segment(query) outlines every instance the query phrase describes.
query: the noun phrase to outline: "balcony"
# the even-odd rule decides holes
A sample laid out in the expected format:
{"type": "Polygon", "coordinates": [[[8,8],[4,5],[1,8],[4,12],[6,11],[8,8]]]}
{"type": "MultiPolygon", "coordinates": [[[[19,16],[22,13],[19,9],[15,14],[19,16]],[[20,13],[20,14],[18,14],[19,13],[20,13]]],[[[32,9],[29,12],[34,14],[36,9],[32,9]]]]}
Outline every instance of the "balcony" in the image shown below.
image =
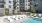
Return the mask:
{"type": "Polygon", "coordinates": [[[4,1],[0,1],[0,3],[4,3],[4,1]]]}
{"type": "Polygon", "coordinates": [[[2,1],[0,0],[0,4],[5,4],[5,1],[3,0],[2,1]]]}
{"type": "Polygon", "coordinates": [[[13,1],[13,4],[18,3],[15,1],[13,1]]]}
{"type": "Polygon", "coordinates": [[[13,6],[16,6],[16,2],[14,0],[13,2],[13,6]]]}

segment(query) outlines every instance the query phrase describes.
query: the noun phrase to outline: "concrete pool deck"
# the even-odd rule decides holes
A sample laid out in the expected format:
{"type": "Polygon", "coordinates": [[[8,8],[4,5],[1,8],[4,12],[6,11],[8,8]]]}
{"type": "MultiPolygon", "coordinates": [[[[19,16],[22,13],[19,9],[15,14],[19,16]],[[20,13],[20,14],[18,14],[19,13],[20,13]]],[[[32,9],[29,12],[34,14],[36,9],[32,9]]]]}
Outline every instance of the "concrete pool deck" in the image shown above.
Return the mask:
{"type": "MultiPolygon", "coordinates": [[[[20,23],[24,21],[27,20],[27,18],[23,18],[24,19],[16,20],[16,21],[14,21],[13,23],[20,23]]],[[[28,19],[29,19],[29,18],[28,19]]]]}
{"type": "MultiPolygon", "coordinates": [[[[36,17],[40,15],[41,18],[42,14],[37,15],[35,14],[31,15],[25,15],[28,16],[24,18],[19,20],[13,20],[15,21],[10,23],[20,23],[22,21],[26,20],[28,17],[28,19],[33,16],[33,17],[37,18],[36,17]]],[[[3,19],[9,17],[7,16],[1,16],[0,19],[0,23],[4,23],[3,19]]],[[[14,14],[14,16],[15,16],[15,15],[14,14]]]]}
{"type": "MultiPolygon", "coordinates": [[[[26,16],[25,18],[17,20],[13,20],[15,21],[10,23],[19,23],[26,20],[27,18],[26,16]]],[[[0,17],[0,23],[5,23],[3,20],[3,19],[9,17],[7,16],[4,16],[0,17]]]]}
{"type": "Polygon", "coordinates": [[[0,17],[0,23],[4,23],[3,19],[6,18],[7,18],[7,16],[4,16],[0,17]]]}

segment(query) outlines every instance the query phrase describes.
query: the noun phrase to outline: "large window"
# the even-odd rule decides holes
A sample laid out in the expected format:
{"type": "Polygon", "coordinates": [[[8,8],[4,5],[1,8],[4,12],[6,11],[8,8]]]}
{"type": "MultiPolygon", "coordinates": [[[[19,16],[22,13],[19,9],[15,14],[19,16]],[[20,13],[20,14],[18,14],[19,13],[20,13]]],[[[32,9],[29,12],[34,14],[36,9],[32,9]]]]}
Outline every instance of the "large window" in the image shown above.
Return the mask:
{"type": "Polygon", "coordinates": [[[11,3],[11,0],[9,0],[9,3],[11,3]]]}
{"type": "Polygon", "coordinates": [[[0,8],[4,8],[4,5],[0,5],[0,8]]]}
{"type": "Polygon", "coordinates": [[[8,2],[11,3],[11,1],[8,2]]]}

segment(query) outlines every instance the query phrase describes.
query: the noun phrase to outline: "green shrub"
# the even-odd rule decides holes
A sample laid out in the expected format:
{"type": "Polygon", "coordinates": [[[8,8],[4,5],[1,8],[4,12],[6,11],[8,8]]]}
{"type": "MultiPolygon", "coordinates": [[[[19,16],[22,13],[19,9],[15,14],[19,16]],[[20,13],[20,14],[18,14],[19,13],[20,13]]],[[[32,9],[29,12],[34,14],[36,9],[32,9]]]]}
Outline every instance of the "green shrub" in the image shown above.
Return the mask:
{"type": "Polygon", "coordinates": [[[32,8],[31,11],[32,13],[36,13],[36,9],[32,8]]]}
{"type": "Polygon", "coordinates": [[[8,15],[9,14],[9,10],[6,9],[5,11],[5,15],[8,15]]]}

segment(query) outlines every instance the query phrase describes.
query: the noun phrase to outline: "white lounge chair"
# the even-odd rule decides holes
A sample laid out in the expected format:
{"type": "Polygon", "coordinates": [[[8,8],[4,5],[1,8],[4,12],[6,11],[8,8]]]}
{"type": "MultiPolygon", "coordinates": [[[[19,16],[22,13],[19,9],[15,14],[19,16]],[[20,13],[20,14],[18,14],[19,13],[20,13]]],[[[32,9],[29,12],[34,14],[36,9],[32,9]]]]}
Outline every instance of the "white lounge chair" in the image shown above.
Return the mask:
{"type": "Polygon", "coordinates": [[[3,19],[4,23],[10,23],[10,19],[9,21],[8,18],[5,18],[3,19]]]}

